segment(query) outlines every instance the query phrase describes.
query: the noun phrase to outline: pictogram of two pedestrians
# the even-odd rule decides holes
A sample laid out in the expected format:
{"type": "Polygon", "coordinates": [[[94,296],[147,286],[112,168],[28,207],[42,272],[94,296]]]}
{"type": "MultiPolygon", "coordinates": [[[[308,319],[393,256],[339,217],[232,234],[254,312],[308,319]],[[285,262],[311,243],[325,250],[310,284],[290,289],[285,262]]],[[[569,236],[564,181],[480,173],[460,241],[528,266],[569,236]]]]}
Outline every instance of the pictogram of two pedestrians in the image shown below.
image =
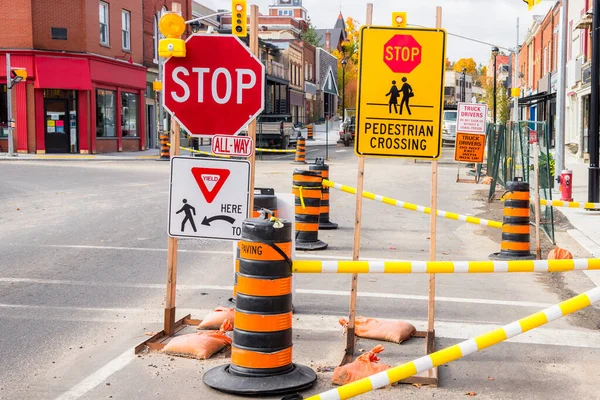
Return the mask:
{"type": "Polygon", "coordinates": [[[399,113],[401,116],[403,114],[404,106],[406,106],[406,110],[410,116],[411,114],[412,116],[409,103],[410,98],[414,97],[415,94],[412,88],[408,82],[406,77],[403,77],[402,80],[403,84],[399,90],[395,80],[392,81],[392,87],[386,95],[390,97],[389,104],[389,114],[398,114],[398,100],[402,94],[399,113]],[[392,112],[392,107],[394,108],[394,112],[392,112]]]}

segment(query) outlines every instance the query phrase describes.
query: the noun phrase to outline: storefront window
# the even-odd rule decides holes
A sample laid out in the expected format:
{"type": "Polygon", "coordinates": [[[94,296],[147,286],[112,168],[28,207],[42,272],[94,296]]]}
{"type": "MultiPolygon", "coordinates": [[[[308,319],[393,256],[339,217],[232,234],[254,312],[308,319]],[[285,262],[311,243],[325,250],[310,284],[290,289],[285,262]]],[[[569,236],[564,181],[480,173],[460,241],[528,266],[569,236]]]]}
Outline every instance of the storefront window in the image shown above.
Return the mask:
{"type": "Polygon", "coordinates": [[[4,85],[0,85],[0,137],[8,137],[7,126],[8,128],[7,113],[7,87],[5,83],[4,85]]]}
{"type": "Polygon", "coordinates": [[[137,137],[138,135],[137,125],[138,109],[138,95],[133,93],[122,92],[121,95],[121,114],[122,136],[125,137],[137,137]]]}
{"type": "Polygon", "coordinates": [[[97,89],[96,92],[96,125],[97,137],[116,137],[115,122],[116,117],[115,110],[115,101],[116,93],[113,91],[97,89]]]}

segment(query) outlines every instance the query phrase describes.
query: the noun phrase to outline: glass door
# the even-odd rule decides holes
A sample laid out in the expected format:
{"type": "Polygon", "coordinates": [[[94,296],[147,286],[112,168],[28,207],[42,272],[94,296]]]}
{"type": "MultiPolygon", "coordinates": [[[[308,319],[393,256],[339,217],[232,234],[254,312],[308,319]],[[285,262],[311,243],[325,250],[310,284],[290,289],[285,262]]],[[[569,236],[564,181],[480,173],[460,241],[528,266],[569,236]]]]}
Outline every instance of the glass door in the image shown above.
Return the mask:
{"type": "Polygon", "coordinates": [[[71,148],[70,121],[70,117],[68,104],[68,100],[60,99],[45,99],[44,103],[45,107],[45,145],[47,153],[71,153],[71,148]]]}

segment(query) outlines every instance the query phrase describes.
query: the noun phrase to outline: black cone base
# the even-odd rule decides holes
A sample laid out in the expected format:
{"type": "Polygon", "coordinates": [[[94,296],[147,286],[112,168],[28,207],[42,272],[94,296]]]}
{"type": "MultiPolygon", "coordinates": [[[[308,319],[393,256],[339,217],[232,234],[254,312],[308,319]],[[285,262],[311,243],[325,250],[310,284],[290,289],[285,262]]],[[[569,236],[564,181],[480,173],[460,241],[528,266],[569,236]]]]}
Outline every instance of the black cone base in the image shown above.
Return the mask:
{"type": "Polygon", "coordinates": [[[320,222],[319,225],[319,230],[333,230],[338,229],[338,224],[330,221],[326,221],[328,222],[320,222]]]}
{"type": "Polygon", "coordinates": [[[304,242],[296,241],[295,245],[295,249],[298,250],[308,250],[306,251],[315,250],[325,250],[328,246],[328,244],[322,241],[319,240],[315,242],[304,242]]]}
{"type": "Polygon", "coordinates": [[[524,255],[524,256],[509,255],[501,253],[492,253],[487,257],[491,260],[505,261],[516,260],[535,260],[536,256],[533,254],[524,255]]]}
{"type": "Polygon", "coordinates": [[[293,369],[288,373],[279,375],[260,377],[253,377],[241,376],[230,372],[229,364],[211,369],[203,375],[203,382],[208,386],[216,390],[227,393],[249,396],[255,396],[283,394],[299,391],[310,388],[316,381],[317,377],[315,372],[311,369],[305,366],[293,364],[293,369]]]}

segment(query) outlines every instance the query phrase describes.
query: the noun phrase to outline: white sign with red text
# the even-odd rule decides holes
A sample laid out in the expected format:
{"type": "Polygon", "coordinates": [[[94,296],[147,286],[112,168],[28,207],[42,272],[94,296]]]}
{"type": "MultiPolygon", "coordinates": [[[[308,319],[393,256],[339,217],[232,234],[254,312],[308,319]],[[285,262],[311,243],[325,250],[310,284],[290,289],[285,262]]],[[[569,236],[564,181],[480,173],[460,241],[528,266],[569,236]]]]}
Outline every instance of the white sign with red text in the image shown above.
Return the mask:
{"type": "Polygon", "coordinates": [[[476,103],[458,103],[458,112],[456,132],[473,133],[486,133],[487,105],[476,103]]]}
{"type": "Polygon", "coordinates": [[[250,137],[244,136],[237,136],[215,135],[212,139],[212,151],[214,154],[239,157],[250,157],[253,152],[253,141],[250,137]]]}

